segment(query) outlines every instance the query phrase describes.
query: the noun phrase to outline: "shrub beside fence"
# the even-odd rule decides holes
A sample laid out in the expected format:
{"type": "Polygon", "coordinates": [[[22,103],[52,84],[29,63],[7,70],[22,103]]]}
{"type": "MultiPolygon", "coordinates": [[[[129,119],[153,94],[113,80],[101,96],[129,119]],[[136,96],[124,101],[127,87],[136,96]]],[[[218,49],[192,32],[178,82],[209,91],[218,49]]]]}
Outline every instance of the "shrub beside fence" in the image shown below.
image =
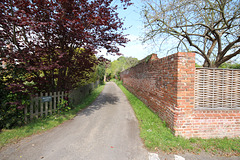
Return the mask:
{"type": "Polygon", "coordinates": [[[30,100],[30,104],[29,106],[24,108],[24,113],[25,117],[24,118],[26,122],[31,120],[35,118],[45,117],[53,114],[58,113],[62,106],[60,105],[65,105],[65,102],[68,98],[72,105],[76,105],[80,103],[88,94],[90,94],[93,89],[98,87],[99,83],[99,81],[94,82],[96,83],[91,83],[87,85],[80,87],[70,91],[69,93],[63,91],[61,92],[39,93],[41,94],[32,95],[30,100]]]}

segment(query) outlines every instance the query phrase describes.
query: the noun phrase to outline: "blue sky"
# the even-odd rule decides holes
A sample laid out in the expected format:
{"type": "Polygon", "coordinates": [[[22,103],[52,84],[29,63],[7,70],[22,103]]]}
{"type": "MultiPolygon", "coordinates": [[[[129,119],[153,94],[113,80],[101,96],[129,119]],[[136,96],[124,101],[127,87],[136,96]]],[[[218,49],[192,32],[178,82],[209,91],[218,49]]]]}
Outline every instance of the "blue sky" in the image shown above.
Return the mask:
{"type": "MultiPolygon", "coordinates": [[[[132,0],[130,1],[134,4],[130,6],[125,10],[121,9],[124,7],[120,7],[117,12],[119,13],[119,17],[124,19],[124,27],[127,28],[124,32],[124,34],[128,34],[127,38],[131,41],[127,43],[125,47],[120,47],[120,52],[121,54],[122,52],[125,57],[132,57],[137,58],[140,60],[144,58],[153,53],[155,53],[158,55],[158,59],[174,53],[176,52],[173,50],[168,53],[168,50],[177,43],[176,39],[170,38],[168,40],[164,40],[163,44],[160,49],[160,45],[161,39],[157,39],[159,44],[152,43],[154,42],[149,42],[143,45],[141,39],[144,35],[144,28],[143,17],[141,16],[141,12],[143,5],[143,4],[142,0],[132,0]]],[[[105,57],[112,61],[120,57],[118,56],[111,56],[109,55],[105,57]]],[[[119,4],[120,4],[120,0],[115,0],[112,5],[119,4]]],[[[201,57],[197,56],[196,55],[196,60],[200,62],[201,65],[201,57]]]]}
{"type": "MultiPolygon", "coordinates": [[[[132,0],[130,1],[134,4],[130,6],[125,10],[121,7],[118,9],[119,17],[123,19],[124,19],[124,28],[128,28],[124,31],[124,34],[128,34],[127,38],[131,41],[127,43],[125,47],[120,47],[120,52],[121,54],[122,52],[125,57],[134,57],[139,59],[140,60],[153,53],[157,53],[159,58],[164,57],[170,54],[177,52],[176,50],[172,50],[168,53],[169,50],[179,42],[175,39],[173,37],[166,40],[165,39],[160,51],[160,42],[164,39],[156,39],[158,40],[158,44],[154,44],[153,42],[149,42],[143,45],[141,39],[144,35],[144,25],[143,21],[144,21],[143,17],[141,15],[141,11],[143,7],[143,3],[142,0],[132,0]]],[[[200,64],[203,62],[203,58],[198,55],[196,55],[196,62],[200,64]]],[[[118,56],[107,56],[105,57],[111,60],[115,60],[120,57],[118,56]]],[[[114,0],[112,5],[117,5],[121,6],[120,0],[114,0]]]]}
{"type": "MultiPolygon", "coordinates": [[[[141,0],[132,0],[133,5],[129,6],[126,10],[123,10],[121,6],[120,8],[117,12],[119,13],[119,17],[124,19],[124,28],[126,28],[126,29],[123,34],[128,34],[127,38],[131,41],[127,43],[125,47],[120,47],[120,53],[122,53],[127,57],[134,57],[139,59],[139,60],[144,58],[153,52],[152,48],[142,44],[141,40],[140,40],[144,33],[144,29],[143,18],[142,18],[140,13],[142,8],[142,5],[141,0]]],[[[107,56],[106,58],[113,60],[115,60],[120,56],[107,56]]],[[[119,0],[115,0],[114,4],[118,3],[119,0]]]]}
{"type": "MultiPolygon", "coordinates": [[[[144,24],[143,22],[144,20],[141,14],[143,4],[142,0],[130,0],[133,4],[130,6],[125,10],[124,11],[123,7],[119,7],[118,11],[119,15],[120,18],[124,19],[124,28],[127,28],[126,29],[123,34],[128,34],[127,38],[130,39],[130,43],[129,41],[125,46],[127,47],[120,47],[120,53],[121,53],[126,57],[132,57],[137,58],[140,60],[144,58],[153,53],[157,53],[159,58],[163,57],[167,55],[167,50],[175,43],[176,43],[175,39],[169,39],[166,41],[164,41],[164,46],[161,46],[161,50],[159,49],[160,44],[154,44],[153,42],[149,42],[145,44],[142,43],[141,39],[143,38],[144,34],[144,24]]],[[[120,57],[118,56],[111,56],[109,55],[105,57],[112,61],[120,57]]],[[[121,0],[116,0],[113,3],[113,5],[119,4],[117,5],[121,6],[120,1],[121,0]]]]}

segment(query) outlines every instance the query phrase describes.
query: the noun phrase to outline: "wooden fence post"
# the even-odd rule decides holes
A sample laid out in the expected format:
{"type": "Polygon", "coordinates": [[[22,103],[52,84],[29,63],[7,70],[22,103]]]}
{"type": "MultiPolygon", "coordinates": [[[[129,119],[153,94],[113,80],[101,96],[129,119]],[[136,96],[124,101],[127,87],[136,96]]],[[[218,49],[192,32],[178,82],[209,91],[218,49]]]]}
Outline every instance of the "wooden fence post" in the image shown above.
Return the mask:
{"type": "MultiPolygon", "coordinates": [[[[44,102],[45,104],[45,117],[47,117],[48,113],[48,102],[44,102]]],[[[48,95],[48,93],[45,93],[46,98],[48,95]]],[[[42,101],[42,103],[43,103],[43,102],[42,101]]]]}
{"type": "Polygon", "coordinates": [[[35,106],[34,104],[35,108],[35,117],[38,118],[39,116],[39,96],[37,92],[35,99],[34,97],[35,106]]]}
{"type": "MultiPolygon", "coordinates": [[[[27,105],[24,109],[24,119],[26,123],[27,121],[27,115],[28,107],[27,105]]],[[[32,101],[32,98],[29,100],[32,101]]],[[[31,102],[30,101],[30,103],[31,103],[31,102]]]]}
{"type": "MultiPolygon", "coordinates": [[[[58,91],[57,94],[57,100],[58,98],[57,102],[59,102],[57,104],[61,103],[60,102],[61,94],[60,96],[60,91],[58,91]]],[[[58,114],[59,112],[59,106],[57,106],[58,114]]]]}
{"type": "Polygon", "coordinates": [[[56,98],[57,96],[55,91],[54,93],[54,101],[53,99],[54,107],[54,114],[56,111],[56,101],[57,103],[56,98]]]}
{"type": "MultiPolygon", "coordinates": [[[[43,117],[43,104],[41,98],[40,99],[40,109],[41,117],[43,117]]],[[[43,93],[41,91],[40,96],[41,97],[43,97],[43,93]]]]}
{"type": "MultiPolygon", "coordinates": [[[[52,99],[51,99],[49,108],[50,114],[51,116],[52,114],[52,99]]],[[[52,92],[51,93],[50,91],[49,96],[52,97],[52,92]]]]}
{"type": "Polygon", "coordinates": [[[33,106],[34,102],[34,98],[32,96],[30,104],[30,120],[34,119],[33,118],[33,110],[34,104],[33,106]]]}

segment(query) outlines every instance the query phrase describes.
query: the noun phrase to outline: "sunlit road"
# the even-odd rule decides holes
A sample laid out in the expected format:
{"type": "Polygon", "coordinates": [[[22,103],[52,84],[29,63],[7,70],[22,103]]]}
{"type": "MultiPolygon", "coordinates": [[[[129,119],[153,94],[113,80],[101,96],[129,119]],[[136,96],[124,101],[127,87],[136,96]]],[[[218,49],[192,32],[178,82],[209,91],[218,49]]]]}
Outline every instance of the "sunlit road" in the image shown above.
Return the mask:
{"type": "Polygon", "coordinates": [[[40,159],[49,160],[148,160],[148,153],[146,149],[144,149],[141,139],[139,137],[139,132],[138,123],[134,114],[134,113],[125,96],[115,83],[109,81],[106,85],[103,91],[93,104],[86,109],[82,111],[73,119],[53,129],[42,134],[29,137],[16,144],[11,145],[1,150],[0,155],[0,159],[7,160],[36,160],[40,159]]]}

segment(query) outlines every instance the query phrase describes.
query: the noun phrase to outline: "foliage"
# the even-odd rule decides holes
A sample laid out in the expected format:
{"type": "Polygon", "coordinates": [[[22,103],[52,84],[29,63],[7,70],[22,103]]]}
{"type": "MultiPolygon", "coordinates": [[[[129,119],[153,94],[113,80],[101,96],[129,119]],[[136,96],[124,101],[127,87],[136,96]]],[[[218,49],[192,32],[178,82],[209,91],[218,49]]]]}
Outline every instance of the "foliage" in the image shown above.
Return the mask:
{"type": "Polygon", "coordinates": [[[57,126],[62,123],[68,120],[73,118],[79,111],[80,110],[90,105],[98,96],[104,88],[104,85],[101,85],[101,86],[97,88],[82,101],[82,103],[77,106],[74,107],[74,109],[67,112],[62,112],[62,114],[56,115],[54,115],[40,119],[38,119],[22,127],[17,127],[13,129],[5,129],[0,132],[0,149],[9,143],[13,143],[20,140],[21,139],[29,136],[35,134],[45,131],[57,126]]]}
{"type": "MultiPolygon", "coordinates": [[[[12,128],[14,126],[20,126],[24,124],[24,116],[23,109],[19,108],[20,107],[16,104],[12,104],[11,102],[16,101],[17,97],[20,98],[15,94],[9,93],[4,96],[6,97],[1,97],[2,101],[1,103],[0,114],[0,131],[3,128],[12,128]]],[[[5,90],[6,92],[7,94],[7,90],[5,90]]],[[[22,102],[24,103],[26,101],[22,102]]],[[[24,97],[22,98],[24,99],[24,97]]]]}
{"type": "Polygon", "coordinates": [[[156,41],[160,40],[162,44],[168,39],[178,43],[172,43],[174,50],[181,51],[193,52],[201,56],[204,60],[203,67],[217,67],[240,54],[240,32],[239,28],[240,14],[240,5],[239,0],[164,0],[145,0],[145,7],[143,10],[146,30],[145,41],[153,40],[156,41]]]}
{"type": "MultiPolygon", "coordinates": [[[[90,56],[88,62],[91,63],[92,67],[87,70],[81,72],[81,77],[76,78],[76,82],[74,86],[71,86],[74,88],[79,86],[83,86],[96,81],[97,80],[97,76],[96,69],[99,62],[98,61],[98,60],[95,55],[91,55],[93,56],[90,56]]],[[[87,63],[82,63],[84,64],[78,64],[81,65],[84,69],[84,65],[87,63]]],[[[75,70],[76,71],[78,71],[77,67],[75,70]]]]}
{"type": "Polygon", "coordinates": [[[106,70],[106,62],[100,62],[97,67],[97,72],[98,78],[102,83],[104,80],[104,78],[106,70]]]}
{"type": "MultiPolygon", "coordinates": [[[[1,87],[2,93],[1,97],[0,120],[1,123],[0,128],[10,128],[24,124],[24,118],[23,108],[29,105],[29,97],[31,89],[37,83],[32,80],[28,83],[27,79],[30,79],[32,75],[25,72],[25,70],[21,68],[17,68],[13,67],[8,64],[6,69],[1,68],[1,75],[2,79],[1,84],[5,88],[1,87]],[[23,83],[20,88],[16,89],[17,85],[22,81],[23,83]],[[25,85],[25,87],[22,86],[25,85]]],[[[68,82],[75,80],[75,85],[79,85],[84,82],[85,83],[91,83],[92,81],[96,81],[93,76],[94,73],[89,71],[82,71],[82,77],[73,77],[74,73],[68,75],[70,80],[68,82]]],[[[58,85],[60,79],[62,81],[67,78],[67,74],[65,78],[63,75],[61,79],[57,78],[57,80],[52,79],[56,84],[47,84],[43,85],[41,90],[46,91],[52,90],[51,87],[53,88],[57,85],[62,88],[69,89],[62,86],[63,85],[58,85]],[[43,88],[48,87],[47,90],[43,88]]],[[[82,70],[79,68],[85,66],[81,63],[76,66],[69,66],[67,70],[72,70],[69,68],[73,68],[76,70],[82,70]]],[[[95,54],[86,61],[90,63],[96,60],[95,54]]],[[[49,72],[45,71],[39,71],[40,77],[45,77],[44,74],[49,72]]],[[[62,71],[55,68],[55,72],[52,76],[54,79],[55,73],[57,74],[62,71]]],[[[68,110],[70,106],[66,106],[61,108],[61,110],[68,110]]],[[[35,86],[36,92],[40,90],[35,86]]],[[[41,86],[38,82],[38,87],[41,86]]],[[[49,75],[48,78],[52,78],[49,75]]],[[[90,69],[94,71],[91,67],[90,69]]]]}
{"type": "Polygon", "coordinates": [[[72,108],[70,104],[69,103],[68,97],[64,97],[63,99],[60,99],[60,103],[58,103],[58,107],[57,107],[59,112],[62,113],[70,111],[72,108]]]}
{"type": "Polygon", "coordinates": [[[24,123],[23,114],[23,105],[27,105],[28,103],[27,98],[28,100],[28,98],[26,94],[22,94],[20,95],[16,93],[14,93],[8,90],[7,87],[4,82],[5,82],[5,80],[2,67],[1,69],[0,67],[0,130],[3,128],[12,128],[12,127],[17,125],[19,126],[23,124],[24,123]]]}
{"type": "Polygon", "coordinates": [[[137,58],[127,57],[121,56],[123,57],[121,57],[116,60],[112,62],[111,63],[109,67],[107,68],[106,72],[108,79],[115,78],[121,79],[120,78],[120,72],[124,71],[126,69],[134,66],[138,63],[138,59],[137,58]]]}
{"type": "Polygon", "coordinates": [[[232,155],[239,156],[240,154],[240,138],[218,138],[208,139],[194,138],[186,139],[182,137],[178,136],[178,137],[174,136],[171,131],[166,125],[166,123],[161,120],[156,113],[152,112],[146,105],[124,87],[120,81],[117,81],[118,86],[120,87],[126,96],[134,110],[140,126],[140,135],[144,142],[146,147],[152,150],[156,151],[160,150],[169,153],[175,153],[173,154],[190,152],[195,153],[199,153],[203,151],[224,156],[234,156],[232,155]]]}
{"type": "MultiPolygon", "coordinates": [[[[98,62],[94,55],[98,49],[106,48],[108,53],[112,54],[120,52],[117,45],[122,45],[128,41],[121,33],[116,30],[122,30],[122,22],[115,10],[117,6],[112,5],[112,0],[105,0],[101,1],[97,0],[90,1],[66,0],[51,1],[45,0],[41,1],[21,0],[4,0],[0,2],[0,44],[1,59],[7,61],[7,70],[11,70],[8,80],[9,88],[13,91],[18,92],[43,91],[68,90],[75,87],[79,80],[86,78],[86,73],[93,71],[92,68],[98,62]]],[[[129,0],[121,0],[125,6],[130,5],[129,0]]]]}
{"type": "Polygon", "coordinates": [[[85,72],[85,78],[83,79],[79,79],[78,86],[83,86],[93,82],[97,82],[95,81],[100,80],[100,82],[103,82],[104,81],[104,77],[106,70],[107,65],[109,62],[109,60],[102,57],[99,57],[97,61],[99,62],[92,67],[92,72],[85,72]]]}
{"type": "Polygon", "coordinates": [[[225,68],[236,69],[240,69],[240,64],[236,63],[224,63],[219,67],[221,68],[225,68]]]}
{"type": "MultiPolygon", "coordinates": [[[[119,55],[119,48],[116,46],[122,46],[128,41],[122,33],[123,28],[123,24],[116,11],[117,6],[113,4],[113,0],[94,0],[90,1],[84,0],[59,0],[55,1],[49,0],[2,0],[0,3],[0,56],[1,60],[6,62],[6,68],[2,72],[5,86],[10,91],[11,99],[5,98],[8,104],[1,106],[1,111],[5,112],[8,111],[19,112],[13,108],[22,109],[25,107],[26,97],[35,92],[62,91],[67,91],[85,82],[94,77],[93,72],[98,61],[95,55],[99,49],[105,48],[109,54],[115,54],[119,55]]],[[[131,3],[127,0],[120,0],[124,7],[128,7],[131,3]]],[[[13,117],[6,117],[8,120],[13,117]]]]}

